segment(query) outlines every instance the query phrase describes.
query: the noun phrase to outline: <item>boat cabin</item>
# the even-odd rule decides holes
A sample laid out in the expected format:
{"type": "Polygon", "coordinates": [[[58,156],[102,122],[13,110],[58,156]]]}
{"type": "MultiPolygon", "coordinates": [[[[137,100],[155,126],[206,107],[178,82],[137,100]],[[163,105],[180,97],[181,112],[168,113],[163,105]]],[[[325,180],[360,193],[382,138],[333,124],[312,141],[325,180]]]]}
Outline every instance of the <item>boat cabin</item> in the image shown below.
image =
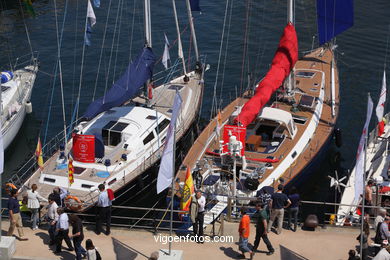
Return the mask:
{"type": "Polygon", "coordinates": [[[294,138],[297,132],[297,128],[294,122],[292,115],[288,112],[280,109],[269,107],[264,107],[254,122],[247,126],[246,149],[248,151],[264,153],[268,154],[276,152],[276,151],[285,138],[295,139],[294,138]]]}

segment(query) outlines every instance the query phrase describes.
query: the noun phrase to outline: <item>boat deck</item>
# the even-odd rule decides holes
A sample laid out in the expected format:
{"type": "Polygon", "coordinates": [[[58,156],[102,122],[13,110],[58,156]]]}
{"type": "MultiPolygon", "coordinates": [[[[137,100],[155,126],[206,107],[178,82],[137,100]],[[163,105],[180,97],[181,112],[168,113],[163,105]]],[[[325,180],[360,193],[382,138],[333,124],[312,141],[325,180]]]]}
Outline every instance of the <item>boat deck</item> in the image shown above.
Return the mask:
{"type": "MultiPolygon", "coordinates": [[[[272,164],[273,168],[266,171],[260,180],[260,185],[267,185],[276,186],[278,178],[283,177],[286,184],[303,170],[318,153],[331,136],[337,118],[339,101],[338,76],[337,70],[335,67],[335,115],[332,117],[331,106],[331,67],[332,53],[328,50],[317,49],[316,51],[305,56],[297,62],[294,69],[296,75],[300,72],[318,71],[323,73],[316,73],[313,78],[308,78],[296,77],[296,91],[294,98],[298,104],[302,96],[312,96],[315,100],[319,100],[321,81],[323,81],[324,93],[322,110],[317,128],[314,128],[307,122],[304,124],[295,123],[298,129],[296,136],[293,140],[288,136],[281,142],[276,151],[269,153],[265,152],[266,147],[255,147],[254,151],[245,150],[245,155],[248,163],[251,163],[250,159],[264,159],[271,156],[280,161],[272,164]],[[307,143],[299,145],[304,145],[303,151],[285,171],[277,177],[270,179],[273,170],[283,163],[290,155],[292,150],[297,144],[308,127],[312,127],[314,132],[313,136],[307,143]],[[265,179],[268,183],[262,183],[265,179]]],[[[206,155],[206,151],[212,151],[219,150],[219,139],[216,134],[217,118],[216,116],[204,130],[195,142],[182,163],[182,167],[177,173],[180,181],[184,182],[186,171],[186,167],[194,168],[197,163],[205,164],[202,160],[211,156],[206,155]]],[[[309,121],[313,116],[318,117],[313,110],[300,108],[298,111],[293,111],[291,103],[276,99],[270,106],[292,113],[293,118],[307,118],[309,121]]],[[[249,97],[245,96],[236,99],[221,111],[221,120],[224,124],[228,123],[229,117],[235,110],[237,106],[241,106],[249,100],[249,97]]],[[[201,173],[205,174],[208,168],[205,166],[201,173]]],[[[215,167],[217,163],[213,163],[207,162],[215,167]]],[[[219,155],[214,158],[219,160],[219,155]]]]}

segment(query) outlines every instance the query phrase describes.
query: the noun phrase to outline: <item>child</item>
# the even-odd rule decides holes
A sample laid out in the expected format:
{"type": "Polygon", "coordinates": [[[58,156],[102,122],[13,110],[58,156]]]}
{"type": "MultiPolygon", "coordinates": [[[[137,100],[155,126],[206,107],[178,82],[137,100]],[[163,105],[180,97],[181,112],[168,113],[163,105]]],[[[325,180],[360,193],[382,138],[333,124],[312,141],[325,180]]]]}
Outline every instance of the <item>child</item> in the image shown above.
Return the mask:
{"type": "Polygon", "coordinates": [[[102,259],[99,253],[93,244],[92,240],[91,239],[87,239],[86,241],[87,259],[90,260],[100,260],[102,259]]]}

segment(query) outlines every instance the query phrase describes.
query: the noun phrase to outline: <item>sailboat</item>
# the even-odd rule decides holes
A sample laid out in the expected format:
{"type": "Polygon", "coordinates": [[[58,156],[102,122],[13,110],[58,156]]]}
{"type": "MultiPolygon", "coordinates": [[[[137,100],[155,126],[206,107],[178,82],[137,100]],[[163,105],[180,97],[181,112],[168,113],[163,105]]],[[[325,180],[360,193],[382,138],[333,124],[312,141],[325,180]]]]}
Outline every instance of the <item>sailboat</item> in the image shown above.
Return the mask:
{"type": "MultiPolygon", "coordinates": [[[[43,168],[36,171],[30,176],[24,172],[19,175],[26,186],[36,183],[42,196],[46,197],[58,186],[68,189],[73,198],[84,203],[68,207],[74,210],[83,211],[94,205],[98,196],[98,185],[104,183],[106,187],[114,191],[116,198],[124,194],[128,194],[124,198],[128,199],[148,189],[156,179],[155,174],[148,170],[160,161],[172,113],[171,109],[176,93],[180,94],[183,104],[176,123],[176,139],[180,140],[190,128],[196,119],[200,107],[204,83],[203,76],[204,66],[201,62],[198,53],[194,28],[189,1],[186,1],[197,63],[195,69],[191,71],[186,71],[180,38],[178,39],[179,55],[183,61],[183,74],[162,85],[152,87],[153,79],[153,69],[156,59],[152,49],[151,28],[150,0],[145,0],[145,45],[124,73],[102,97],[92,102],[72,132],[72,138],[64,144],[44,163],[43,168]],[[68,177],[68,170],[71,165],[73,171],[74,180],[72,184],[68,177]],[[68,160],[68,155],[73,158],[72,166],[68,160]],[[140,93],[142,88],[146,88],[146,93],[140,93]]],[[[178,36],[181,37],[176,17],[178,36]]],[[[175,16],[177,10],[174,4],[175,16]]],[[[63,137],[66,141],[66,132],[63,137]]],[[[18,185],[13,178],[12,182],[18,185]]]]}
{"type": "Polygon", "coordinates": [[[269,71],[258,84],[252,96],[249,90],[233,101],[215,116],[199,136],[183,161],[180,169],[177,174],[181,184],[184,182],[188,166],[195,182],[207,195],[217,199],[218,203],[205,216],[205,224],[210,223],[227,207],[227,197],[233,198],[233,202],[239,199],[240,204],[249,203],[249,198],[257,196],[262,189],[273,189],[281,183],[287,186],[302,184],[322,159],[331,141],[339,110],[339,84],[338,73],[334,55],[334,45],[328,42],[338,34],[353,25],[352,1],[321,1],[317,1],[319,40],[322,46],[307,53],[298,60],[298,42],[293,20],[293,1],[289,0],[288,5],[288,23],[285,27],[269,71]]]}

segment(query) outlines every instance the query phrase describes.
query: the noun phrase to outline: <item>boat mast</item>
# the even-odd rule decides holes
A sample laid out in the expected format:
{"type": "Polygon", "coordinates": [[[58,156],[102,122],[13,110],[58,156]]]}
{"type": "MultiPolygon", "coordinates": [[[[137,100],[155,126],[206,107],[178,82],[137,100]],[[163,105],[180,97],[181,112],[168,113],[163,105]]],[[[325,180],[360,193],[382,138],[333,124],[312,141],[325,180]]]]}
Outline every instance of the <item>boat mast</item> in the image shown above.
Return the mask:
{"type": "Polygon", "coordinates": [[[176,26],[178,38],[178,55],[182,60],[183,68],[185,76],[187,74],[186,70],[185,61],[183,53],[181,38],[181,37],[178,20],[176,8],[175,0],[172,0],[173,7],[175,19],[176,26]]]}
{"type": "MultiPolygon", "coordinates": [[[[289,23],[294,24],[294,0],[288,0],[287,17],[288,24],[289,23]]],[[[292,69],[292,71],[287,78],[287,94],[292,94],[293,86],[293,77],[294,69],[292,69]]]]}
{"type": "Polygon", "coordinates": [[[187,9],[188,15],[191,31],[195,51],[195,55],[197,64],[199,63],[199,56],[197,44],[197,41],[194,27],[192,13],[189,0],[186,0],[187,9]]]}
{"type": "MultiPolygon", "coordinates": [[[[152,44],[151,27],[151,19],[150,4],[150,0],[145,0],[144,3],[144,8],[145,28],[145,48],[152,48],[152,44]]],[[[144,94],[146,98],[146,103],[147,107],[150,107],[151,106],[148,91],[149,85],[151,84],[151,80],[149,79],[148,79],[144,87],[144,94]]]]}

